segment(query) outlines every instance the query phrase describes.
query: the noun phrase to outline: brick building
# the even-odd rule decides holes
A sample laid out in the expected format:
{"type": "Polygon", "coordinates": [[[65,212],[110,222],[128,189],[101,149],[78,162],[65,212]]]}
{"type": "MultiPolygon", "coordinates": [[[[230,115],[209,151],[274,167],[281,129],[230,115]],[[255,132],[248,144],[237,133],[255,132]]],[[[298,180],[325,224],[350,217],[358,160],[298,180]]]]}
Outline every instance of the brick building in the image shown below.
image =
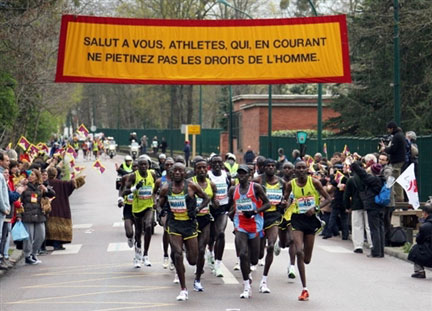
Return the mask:
{"type": "MultiPolygon", "coordinates": [[[[255,152],[259,151],[259,136],[268,135],[268,95],[264,94],[262,95],[241,95],[233,97],[233,111],[234,115],[233,130],[234,140],[233,144],[235,153],[240,155],[247,150],[249,144],[255,152]]],[[[272,130],[292,130],[317,129],[317,95],[272,95],[272,130]]],[[[334,98],[330,95],[323,95],[322,98],[323,105],[322,116],[323,121],[338,115],[337,113],[328,107],[328,103],[334,98]]],[[[228,152],[228,139],[227,135],[221,135],[221,153],[228,152]]]]}

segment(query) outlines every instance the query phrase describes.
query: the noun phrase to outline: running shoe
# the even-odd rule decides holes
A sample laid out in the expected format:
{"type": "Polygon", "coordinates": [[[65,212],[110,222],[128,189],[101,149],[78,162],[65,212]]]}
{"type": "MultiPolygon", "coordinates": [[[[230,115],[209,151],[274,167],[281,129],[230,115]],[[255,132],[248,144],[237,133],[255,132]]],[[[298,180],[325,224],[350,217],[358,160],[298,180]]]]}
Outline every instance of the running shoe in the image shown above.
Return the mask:
{"type": "Polygon", "coordinates": [[[151,262],[149,261],[149,257],[147,256],[143,256],[143,264],[148,267],[152,266],[151,265],[151,262]]]}
{"type": "Polygon", "coordinates": [[[262,293],[269,293],[271,292],[269,288],[267,286],[266,282],[262,282],[260,283],[259,292],[262,293]]]}
{"type": "Polygon", "coordinates": [[[234,271],[239,271],[240,269],[240,264],[237,262],[233,268],[234,271]]]}
{"type": "Polygon", "coordinates": [[[132,238],[128,238],[127,241],[129,248],[132,248],[133,246],[133,239],[132,238]]]}
{"type": "Polygon", "coordinates": [[[298,298],[299,301],[307,301],[309,299],[309,295],[308,290],[304,289],[301,294],[298,298]]]}
{"type": "Polygon", "coordinates": [[[213,270],[214,268],[215,261],[214,256],[211,252],[207,250],[206,253],[206,257],[205,259],[208,264],[209,268],[213,270]]]}
{"type": "Polygon", "coordinates": [[[281,250],[281,248],[279,244],[279,240],[278,242],[277,240],[274,246],[274,255],[277,256],[280,254],[281,250]]]}
{"type": "Polygon", "coordinates": [[[290,279],[294,279],[296,278],[295,271],[295,267],[291,265],[288,268],[288,278],[290,279]]]}
{"type": "Polygon", "coordinates": [[[186,290],[181,290],[179,295],[177,296],[176,300],[179,301],[184,301],[188,300],[188,291],[186,290]]]}
{"type": "Polygon", "coordinates": [[[204,290],[203,286],[202,286],[200,281],[194,280],[194,291],[201,292],[205,291],[204,290]]]}
{"type": "Polygon", "coordinates": [[[243,292],[240,294],[240,298],[243,299],[248,299],[252,297],[252,292],[250,288],[245,288],[243,292]]]}
{"type": "Polygon", "coordinates": [[[30,255],[32,258],[36,263],[37,264],[39,264],[43,262],[37,258],[36,255],[32,255],[34,254],[30,255]]]}
{"type": "Polygon", "coordinates": [[[223,277],[223,273],[220,267],[215,267],[214,272],[215,276],[218,277],[223,277]]]}
{"type": "Polygon", "coordinates": [[[176,272],[174,278],[173,283],[175,284],[179,284],[179,279],[177,274],[176,272]]]}
{"type": "Polygon", "coordinates": [[[138,248],[135,244],[135,258],[138,260],[142,260],[141,249],[139,246],[138,248]]]}
{"type": "Polygon", "coordinates": [[[258,266],[264,266],[265,264],[265,263],[264,259],[259,259],[258,264],[258,266]]]}
{"type": "Polygon", "coordinates": [[[257,265],[251,265],[250,268],[251,271],[256,271],[257,267],[257,265]]]}
{"type": "Polygon", "coordinates": [[[323,219],[322,221],[316,214],[316,218],[320,221],[321,225],[321,227],[317,229],[317,232],[316,230],[315,234],[320,234],[322,232],[326,225],[326,223],[323,219]]]}
{"type": "Polygon", "coordinates": [[[169,261],[169,257],[164,257],[163,260],[163,268],[166,269],[168,268],[170,263],[169,261]]]}
{"type": "Polygon", "coordinates": [[[175,266],[173,262],[171,261],[170,260],[169,269],[170,271],[174,271],[175,270],[175,266]]]}
{"type": "Polygon", "coordinates": [[[141,261],[139,259],[135,258],[133,260],[134,267],[137,268],[141,268],[141,261]]]}
{"type": "Polygon", "coordinates": [[[33,256],[29,256],[25,258],[25,263],[27,264],[34,265],[39,264],[31,257],[33,256]]]}

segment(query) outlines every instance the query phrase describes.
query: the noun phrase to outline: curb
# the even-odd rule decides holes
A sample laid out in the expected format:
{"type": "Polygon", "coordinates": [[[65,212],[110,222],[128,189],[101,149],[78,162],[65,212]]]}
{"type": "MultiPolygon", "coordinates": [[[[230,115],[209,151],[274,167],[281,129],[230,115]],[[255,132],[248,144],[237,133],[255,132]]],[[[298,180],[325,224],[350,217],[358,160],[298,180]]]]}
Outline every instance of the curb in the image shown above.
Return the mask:
{"type": "Polygon", "coordinates": [[[408,253],[404,253],[402,247],[385,247],[384,249],[384,253],[393,257],[403,260],[407,262],[412,262],[408,260],[408,253]]]}
{"type": "Polygon", "coordinates": [[[7,270],[0,270],[0,278],[1,278],[5,275],[10,271],[13,270],[18,263],[23,257],[23,252],[22,250],[14,249],[11,255],[10,254],[10,259],[14,260],[15,262],[12,264],[15,265],[11,268],[7,270]]]}

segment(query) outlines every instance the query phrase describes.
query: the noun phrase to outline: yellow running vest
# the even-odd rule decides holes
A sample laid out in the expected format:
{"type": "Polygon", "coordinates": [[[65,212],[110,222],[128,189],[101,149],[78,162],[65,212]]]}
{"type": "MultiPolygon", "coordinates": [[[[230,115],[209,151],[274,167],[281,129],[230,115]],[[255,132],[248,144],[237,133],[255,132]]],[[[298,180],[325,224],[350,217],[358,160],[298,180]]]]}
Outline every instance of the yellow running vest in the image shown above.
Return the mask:
{"type": "Polygon", "coordinates": [[[276,211],[277,209],[276,205],[280,204],[280,203],[283,198],[283,190],[280,182],[275,183],[277,184],[271,185],[268,183],[265,184],[266,195],[269,201],[270,201],[271,207],[264,212],[269,212],[276,211]]]}
{"type": "MultiPolygon", "coordinates": [[[[213,197],[213,190],[211,186],[211,180],[208,178],[206,178],[207,186],[203,191],[207,194],[210,199],[210,201],[213,197]]],[[[202,216],[206,215],[210,213],[209,206],[208,204],[207,206],[202,209],[201,209],[199,213],[197,213],[197,216],[202,216]]],[[[201,206],[203,199],[197,196],[196,195],[197,203],[197,207],[201,206]]],[[[196,176],[193,176],[192,181],[197,184],[199,185],[198,181],[196,176]]]]}
{"type": "Polygon", "coordinates": [[[147,171],[147,177],[142,177],[139,172],[140,171],[135,171],[135,181],[134,186],[143,179],[143,186],[139,189],[134,192],[134,197],[132,205],[132,212],[137,213],[141,212],[149,208],[152,208],[154,204],[153,196],[152,196],[155,183],[154,179],[150,171],[147,171]]]}
{"type": "Polygon", "coordinates": [[[297,186],[296,179],[291,180],[292,192],[294,199],[295,208],[292,213],[301,214],[306,213],[309,209],[313,208],[318,209],[320,200],[320,196],[313,184],[312,177],[308,175],[307,181],[304,187],[297,186]]]}

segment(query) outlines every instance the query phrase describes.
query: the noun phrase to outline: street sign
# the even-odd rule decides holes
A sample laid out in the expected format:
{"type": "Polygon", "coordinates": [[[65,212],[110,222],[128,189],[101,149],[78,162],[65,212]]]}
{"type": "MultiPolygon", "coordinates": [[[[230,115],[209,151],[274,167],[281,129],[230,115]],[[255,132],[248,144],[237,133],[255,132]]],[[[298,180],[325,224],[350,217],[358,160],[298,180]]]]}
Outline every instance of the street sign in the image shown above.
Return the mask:
{"type": "Polygon", "coordinates": [[[298,131],[296,134],[297,142],[300,144],[305,144],[307,139],[307,133],[303,131],[298,131]]]}
{"type": "Polygon", "coordinates": [[[188,126],[188,134],[193,135],[200,135],[201,133],[201,129],[199,123],[198,125],[190,124],[188,126]]]}

